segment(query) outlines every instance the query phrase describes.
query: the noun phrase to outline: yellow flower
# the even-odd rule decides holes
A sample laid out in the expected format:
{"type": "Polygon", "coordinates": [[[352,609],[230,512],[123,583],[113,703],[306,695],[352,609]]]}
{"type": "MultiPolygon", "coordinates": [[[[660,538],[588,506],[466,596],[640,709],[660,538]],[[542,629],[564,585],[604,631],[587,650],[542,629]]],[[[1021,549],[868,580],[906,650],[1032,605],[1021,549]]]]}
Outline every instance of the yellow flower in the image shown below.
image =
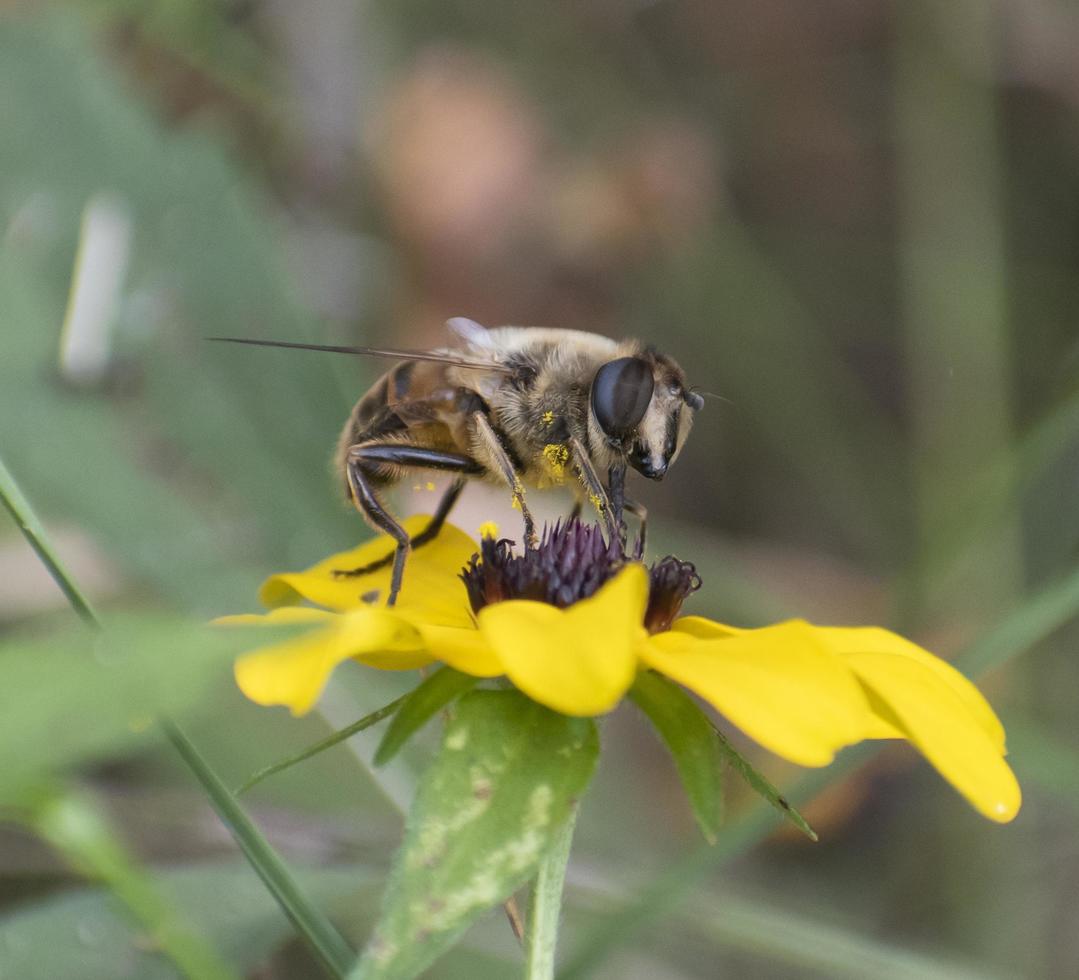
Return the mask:
{"type": "MultiPolygon", "coordinates": [[[[691,565],[668,557],[648,570],[605,544],[598,528],[573,522],[548,532],[539,548],[517,556],[509,542],[485,538],[479,545],[451,525],[410,557],[398,603],[390,609],[381,604],[389,585],[389,566],[355,578],[334,574],[382,559],[394,544],[386,537],[329,558],[303,572],[274,575],[262,587],[259,598],[273,611],[262,617],[230,617],[229,622],[310,622],[316,629],[242,657],[235,667],[238,684],[248,697],[263,705],[285,705],[296,715],[312,708],[335,666],[350,658],[380,669],[407,670],[438,661],[478,678],[504,677],[536,701],[566,715],[595,716],[615,708],[641,670],[655,670],[694,692],[764,747],[801,766],[824,766],[843,748],[866,739],[905,738],[982,814],[1001,823],[1013,819],[1021,804],[1020,788],[1005,760],[1004,729],[981,693],[953,667],[907,640],[884,629],[819,627],[797,619],[758,629],[740,629],[695,616],[678,617],[683,600],[701,584],[691,565]]],[[[414,535],[428,519],[417,516],[405,524],[414,535]]]]}

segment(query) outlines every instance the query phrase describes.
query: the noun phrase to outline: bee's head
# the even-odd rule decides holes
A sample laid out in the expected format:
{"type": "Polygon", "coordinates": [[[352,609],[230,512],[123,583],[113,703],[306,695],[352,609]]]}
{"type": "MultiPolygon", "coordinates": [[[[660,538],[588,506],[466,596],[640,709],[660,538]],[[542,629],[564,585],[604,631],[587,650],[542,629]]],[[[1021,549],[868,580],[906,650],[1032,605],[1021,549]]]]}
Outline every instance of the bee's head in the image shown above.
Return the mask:
{"type": "Polygon", "coordinates": [[[661,480],[683,445],[691,427],[694,413],[703,406],[702,396],[686,388],[684,373],[674,362],[648,348],[641,355],[620,358],[606,363],[599,368],[592,382],[590,399],[591,413],[610,446],[624,453],[630,465],[649,479],[661,480]]]}

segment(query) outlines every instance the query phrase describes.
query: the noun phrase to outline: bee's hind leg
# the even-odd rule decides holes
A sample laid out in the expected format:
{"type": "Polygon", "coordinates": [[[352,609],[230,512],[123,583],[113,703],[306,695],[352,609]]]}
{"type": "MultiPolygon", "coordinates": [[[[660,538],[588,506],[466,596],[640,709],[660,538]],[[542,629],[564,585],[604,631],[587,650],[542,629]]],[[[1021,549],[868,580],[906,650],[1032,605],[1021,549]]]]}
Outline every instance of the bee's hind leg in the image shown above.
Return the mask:
{"type": "MultiPolygon", "coordinates": [[[[350,447],[346,455],[346,473],[353,500],[367,521],[394,539],[397,543],[392,559],[393,567],[387,606],[394,606],[401,587],[405,564],[411,548],[411,542],[408,533],[386,509],[378,497],[372,484],[372,477],[383,467],[411,467],[444,470],[472,475],[482,472],[482,467],[468,456],[398,443],[363,443],[350,447]]],[[[456,498],[454,494],[448,503],[451,507],[456,498]]]]}
{"type": "MultiPolygon", "coordinates": [[[[418,533],[409,540],[410,551],[434,540],[440,532],[452,509],[458,500],[466,482],[464,478],[458,478],[451,483],[443,494],[430,522],[418,533]]],[[[383,557],[358,568],[334,571],[335,577],[355,577],[369,574],[393,563],[396,552],[391,552],[383,557]]]]}

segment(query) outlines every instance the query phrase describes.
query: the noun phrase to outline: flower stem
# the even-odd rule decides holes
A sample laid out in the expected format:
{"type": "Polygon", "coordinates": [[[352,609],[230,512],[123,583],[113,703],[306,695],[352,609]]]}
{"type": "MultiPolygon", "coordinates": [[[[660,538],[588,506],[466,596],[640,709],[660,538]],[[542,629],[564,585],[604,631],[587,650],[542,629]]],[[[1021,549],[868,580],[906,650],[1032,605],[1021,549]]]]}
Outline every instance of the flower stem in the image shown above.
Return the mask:
{"type": "Polygon", "coordinates": [[[534,887],[528,943],[528,955],[525,980],[551,980],[554,976],[556,949],[565,875],[576,822],[575,808],[553,839],[550,849],[540,865],[534,887]]]}

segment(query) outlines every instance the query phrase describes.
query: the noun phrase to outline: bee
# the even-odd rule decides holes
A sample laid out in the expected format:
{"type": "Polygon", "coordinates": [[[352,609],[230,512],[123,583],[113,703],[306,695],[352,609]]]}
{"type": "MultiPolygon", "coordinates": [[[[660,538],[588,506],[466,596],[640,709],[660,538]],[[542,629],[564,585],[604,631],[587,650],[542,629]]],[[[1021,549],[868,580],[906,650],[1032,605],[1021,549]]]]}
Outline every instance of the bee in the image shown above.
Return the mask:
{"type": "Polygon", "coordinates": [[[460,345],[422,352],[360,347],[338,347],[234,338],[211,338],[230,342],[389,357],[398,361],[357,401],[339,437],[333,465],[346,495],[370,525],[396,541],[394,553],[365,567],[338,571],[339,575],[362,575],[393,562],[388,606],[396,602],[410,550],[435,539],[469,479],[481,479],[508,487],[522,516],[526,549],[537,545],[535,523],[526,501],[526,488],[560,484],[569,476],[577,498],[574,514],[589,500],[606,526],[609,541],[625,542],[624,511],[640,521],[636,553],[643,554],[647,515],[644,507],[623,493],[627,465],[651,480],[662,480],[681,450],[704,398],[687,386],[684,372],[671,358],[635,340],[618,341],[585,331],[538,327],[485,328],[471,320],[456,317],[447,323],[460,345]],[[417,468],[455,474],[428,525],[412,539],[384,504],[383,493],[417,468]]]}

